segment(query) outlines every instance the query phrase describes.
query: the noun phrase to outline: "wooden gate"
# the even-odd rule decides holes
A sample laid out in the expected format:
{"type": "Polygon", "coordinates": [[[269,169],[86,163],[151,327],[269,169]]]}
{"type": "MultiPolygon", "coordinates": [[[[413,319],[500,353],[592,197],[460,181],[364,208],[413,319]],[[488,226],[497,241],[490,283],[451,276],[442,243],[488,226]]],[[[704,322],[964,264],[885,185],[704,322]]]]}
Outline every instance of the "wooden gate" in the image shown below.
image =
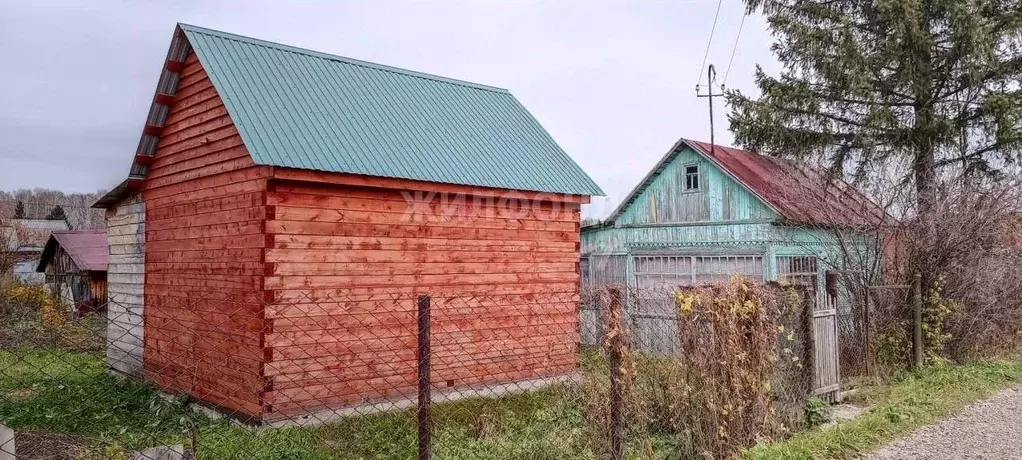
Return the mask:
{"type": "Polygon", "coordinates": [[[827,291],[825,278],[821,273],[818,259],[813,256],[777,256],[778,280],[806,287],[809,302],[812,306],[812,329],[814,374],[813,379],[813,394],[832,402],[838,399],[840,388],[839,352],[838,339],[838,319],[837,296],[827,291]]]}
{"type": "Polygon", "coordinates": [[[815,374],[814,379],[814,393],[829,401],[837,401],[840,388],[840,379],[837,319],[837,298],[824,293],[822,301],[815,302],[812,325],[813,329],[815,374]]]}

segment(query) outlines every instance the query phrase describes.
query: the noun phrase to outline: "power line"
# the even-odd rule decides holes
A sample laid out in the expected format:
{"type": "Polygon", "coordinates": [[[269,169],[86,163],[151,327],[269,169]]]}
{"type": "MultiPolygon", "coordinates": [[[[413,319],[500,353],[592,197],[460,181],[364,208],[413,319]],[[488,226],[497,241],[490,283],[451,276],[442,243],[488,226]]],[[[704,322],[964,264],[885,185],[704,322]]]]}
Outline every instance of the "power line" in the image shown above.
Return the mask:
{"type": "Polygon", "coordinates": [[[714,33],[717,23],[722,3],[722,0],[718,0],[718,4],[716,10],[711,30],[706,47],[703,60],[698,70],[697,79],[697,88],[699,87],[698,82],[702,75],[703,69],[705,67],[708,56],[709,51],[711,46],[714,33]]]}
{"type": "Polygon", "coordinates": [[[736,52],[739,41],[747,14],[743,14],[733,47],[726,70],[724,80],[723,78],[722,86],[726,86],[732,65],[736,52]]]}

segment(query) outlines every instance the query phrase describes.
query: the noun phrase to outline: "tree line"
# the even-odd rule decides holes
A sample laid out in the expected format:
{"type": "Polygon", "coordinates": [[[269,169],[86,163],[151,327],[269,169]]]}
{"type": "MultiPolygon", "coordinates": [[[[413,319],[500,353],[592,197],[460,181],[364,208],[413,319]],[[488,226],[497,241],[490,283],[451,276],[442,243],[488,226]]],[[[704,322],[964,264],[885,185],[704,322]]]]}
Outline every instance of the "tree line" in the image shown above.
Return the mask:
{"type": "Polygon", "coordinates": [[[105,194],[105,190],[92,193],[68,193],[57,190],[40,188],[9,191],[0,190],[0,220],[11,219],[40,219],[65,220],[72,229],[95,229],[104,228],[104,214],[102,210],[91,208],[92,204],[105,194]]]}

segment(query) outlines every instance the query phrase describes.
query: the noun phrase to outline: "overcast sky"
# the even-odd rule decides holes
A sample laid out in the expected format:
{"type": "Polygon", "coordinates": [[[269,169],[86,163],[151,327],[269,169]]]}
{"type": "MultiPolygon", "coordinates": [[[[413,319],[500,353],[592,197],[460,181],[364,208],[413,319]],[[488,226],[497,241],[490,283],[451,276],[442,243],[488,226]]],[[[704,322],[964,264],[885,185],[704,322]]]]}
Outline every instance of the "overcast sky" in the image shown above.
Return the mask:
{"type": "MultiPolygon", "coordinates": [[[[707,99],[696,97],[695,88],[718,2],[714,0],[682,0],[651,2],[563,1],[370,2],[108,1],[55,2],[37,0],[0,2],[0,189],[42,187],[81,192],[110,188],[126,177],[176,21],[345,56],[509,89],[609,195],[595,200],[586,213],[599,217],[609,212],[679,137],[709,139],[707,99]]],[[[769,51],[770,37],[762,17],[752,16],[745,20],[727,85],[755,93],[752,76],[756,63],[774,71],[778,66],[769,51]]],[[[739,0],[724,0],[708,57],[723,81],[745,8],[739,0]]],[[[731,143],[721,99],[715,112],[717,142],[731,143]]]]}

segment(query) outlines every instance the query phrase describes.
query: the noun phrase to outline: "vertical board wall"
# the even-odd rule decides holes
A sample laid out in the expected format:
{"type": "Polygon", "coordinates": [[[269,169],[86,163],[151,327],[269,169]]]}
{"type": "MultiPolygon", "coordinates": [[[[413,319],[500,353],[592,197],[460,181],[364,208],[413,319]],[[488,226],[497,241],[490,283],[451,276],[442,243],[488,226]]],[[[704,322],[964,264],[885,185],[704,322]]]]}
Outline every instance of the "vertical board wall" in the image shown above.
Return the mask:
{"type": "Polygon", "coordinates": [[[108,271],[107,344],[107,360],[109,368],[133,376],[141,376],[143,357],[143,333],[145,238],[145,204],[139,194],[134,194],[106,211],[109,253],[108,271]]]}

